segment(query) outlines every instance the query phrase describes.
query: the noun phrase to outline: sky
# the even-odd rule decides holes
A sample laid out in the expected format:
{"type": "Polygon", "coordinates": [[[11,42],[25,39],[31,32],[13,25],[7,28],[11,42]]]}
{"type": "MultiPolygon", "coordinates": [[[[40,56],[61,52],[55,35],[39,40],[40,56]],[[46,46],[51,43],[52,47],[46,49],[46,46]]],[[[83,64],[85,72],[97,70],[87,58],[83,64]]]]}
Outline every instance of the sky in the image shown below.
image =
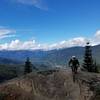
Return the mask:
{"type": "Polygon", "coordinates": [[[63,48],[77,46],[84,46],[88,40],[89,41],[91,42],[91,45],[95,45],[100,44],[100,0],[0,0],[0,50],[5,49],[9,50],[13,50],[32,49],[30,50],[39,49],[46,49],[46,50],[63,48]]]}

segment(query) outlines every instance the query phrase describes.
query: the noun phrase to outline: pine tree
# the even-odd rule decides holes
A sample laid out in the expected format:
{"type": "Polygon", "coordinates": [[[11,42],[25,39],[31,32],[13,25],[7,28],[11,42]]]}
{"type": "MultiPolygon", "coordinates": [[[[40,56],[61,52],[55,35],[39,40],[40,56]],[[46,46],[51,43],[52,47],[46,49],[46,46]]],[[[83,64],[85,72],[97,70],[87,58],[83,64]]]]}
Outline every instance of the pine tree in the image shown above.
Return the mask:
{"type": "Polygon", "coordinates": [[[31,63],[29,58],[28,57],[25,63],[24,74],[26,74],[32,72],[32,68],[31,63]]]}
{"type": "Polygon", "coordinates": [[[94,68],[92,67],[94,67],[93,63],[92,54],[91,46],[89,42],[87,42],[87,44],[85,48],[85,52],[84,59],[83,68],[89,72],[94,72],[94,68]]]}
{"type": "Polygon", "coordinates": [[[96,62],[96,61],[95,59],[94,66],[94,72],[99,73],[98,66],[96,62]]]}

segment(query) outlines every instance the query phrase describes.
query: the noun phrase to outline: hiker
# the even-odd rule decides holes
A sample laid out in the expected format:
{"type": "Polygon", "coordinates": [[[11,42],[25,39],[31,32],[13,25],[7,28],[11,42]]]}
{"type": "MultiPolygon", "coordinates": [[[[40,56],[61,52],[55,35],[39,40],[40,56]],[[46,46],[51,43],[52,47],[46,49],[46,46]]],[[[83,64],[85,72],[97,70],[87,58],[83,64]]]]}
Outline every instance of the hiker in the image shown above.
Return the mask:
{"type": "Polygon", "coordinates": [[[72,71],[72,72],[76,74],[77,72],[78,66],[79,68],[79,63],[78,59],[74,56],[73,55],[69,62],[69,67],[71,67],[72,71]]]}

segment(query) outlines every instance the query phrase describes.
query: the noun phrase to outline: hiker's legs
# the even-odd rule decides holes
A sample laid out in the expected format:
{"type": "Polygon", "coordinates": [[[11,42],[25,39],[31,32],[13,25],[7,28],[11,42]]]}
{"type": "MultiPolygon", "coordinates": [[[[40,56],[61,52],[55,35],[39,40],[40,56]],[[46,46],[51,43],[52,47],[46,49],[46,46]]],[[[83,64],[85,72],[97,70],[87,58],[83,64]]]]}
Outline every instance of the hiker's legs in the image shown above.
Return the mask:
{"type": "Polygon", "coordinates": [[[74,67],[72,65],[71,70],[72,68],[72,74],[74,71],[74,67]]]}
{"type": "Polygon", "coordinates": [[[73,80],[74,84],[76,80],[75,76],[76,74],[76,70],[74,65],[72,69],[73,71],[72,70],[73,80]]]}
{"type": "Polygon", "coordinates": [[[77,73],[77,66],[75,66],[75,73],[77,73]]]}
{"type": "Polygon", "coordinates": [[[75,67],[74,65],[73,71],[75,74],[75,67]]]}
{"type": "Polygon", "coordinates": [[[77,66],[73,66],[72,68],[72,72],[75,73],[77,73],[77,66]]]}

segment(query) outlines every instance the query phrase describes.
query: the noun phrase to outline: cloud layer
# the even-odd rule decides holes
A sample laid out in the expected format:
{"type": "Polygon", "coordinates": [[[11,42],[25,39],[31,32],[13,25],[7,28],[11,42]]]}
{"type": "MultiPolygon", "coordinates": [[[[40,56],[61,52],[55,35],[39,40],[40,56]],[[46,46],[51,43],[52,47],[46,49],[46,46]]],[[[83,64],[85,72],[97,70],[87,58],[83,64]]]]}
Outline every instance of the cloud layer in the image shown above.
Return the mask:
{"type": "Polygon", "coordinates": [[[80,46],[84,46],[86,44],[87,40],[87,39],[80,37],[78,38],[71,39],[67,41],[62,41],[58,43],[50,44],[40,44],[38,43],[34,40],[25,41],[23,42],[17,39],[15,40],[13,40],[9,43],[1,44],[0,46],[0,50],[36,50],[37,49],[50,50],[54,49],[67,48],[65,47],[69,48],[67,47],[80,46]]]}
{"type": "Polygon", "coordinates": [[[14,37],[16,35],[13,33],[16,33],[16,31],[11,29],[3,28],[5,27],[0,27],[0,39],[11,37],[14,37]]]}
{"type": "MultiPolygon", "coordinates": [[[[96,32],[93,37],[90,38],[92,39],[88,39],[84,37],[78,37],[67,40],[64,40],[60,42],[52,44],[43,44],[39,43],[34,40],[22,41],[18,39],[14,40],[13,40],[9,43],[0,44],[0,50],[38,50],[36,49],[51,50],[56,49],[67,48],[75,46],[85,46],[87,41],[90,41],[91,43],[91,45],[95,45],[100,44],[100,30],[96,31],[96,32]]],[[[17,32],[14,30],[8,29],[1,27],[0,30],[0,37],[1,39],[14,36],[14,32],[15,33],[17,32]]]]}

